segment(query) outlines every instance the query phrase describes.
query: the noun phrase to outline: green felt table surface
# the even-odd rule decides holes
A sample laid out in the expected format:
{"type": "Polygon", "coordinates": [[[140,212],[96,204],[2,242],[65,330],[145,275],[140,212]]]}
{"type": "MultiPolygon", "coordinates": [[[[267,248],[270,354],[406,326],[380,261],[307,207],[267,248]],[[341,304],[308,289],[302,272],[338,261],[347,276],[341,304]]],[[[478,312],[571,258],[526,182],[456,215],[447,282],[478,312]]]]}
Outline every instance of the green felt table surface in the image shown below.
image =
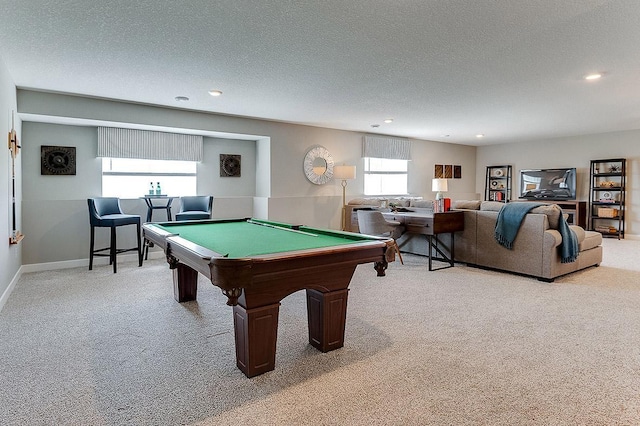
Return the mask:
{"type": "Polygon", "coordinates": [[[231,258],[249,257],[267,254],[292,251],[337,246],[375,240],[369,237],[340,232],[307,227],[300,227],[300,232],[293,231],[290,225],[275,222],[255,221],[239,221],[186,224],[174,223],[156,224],[152,225],[177,235],[191,242],[231,258]]]}

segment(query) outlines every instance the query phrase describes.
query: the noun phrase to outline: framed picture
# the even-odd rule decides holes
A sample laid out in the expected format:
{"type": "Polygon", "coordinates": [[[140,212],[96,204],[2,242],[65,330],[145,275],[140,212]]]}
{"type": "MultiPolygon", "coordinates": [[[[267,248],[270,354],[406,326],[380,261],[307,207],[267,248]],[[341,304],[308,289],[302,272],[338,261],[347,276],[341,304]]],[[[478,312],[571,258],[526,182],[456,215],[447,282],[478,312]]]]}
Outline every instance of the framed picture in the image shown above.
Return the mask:
{"type": "Polygon", "coordinates": [[[444,168],[444,178],[450,179],[453,178],[453,166],[451,165],[445,165],[444,168]]]}
{"type": "Polygon", "coordinates": [[[41,148],[41,175],[76,175],[76,147],[56,146],[43,146],[41,148]]]}
{"type": "Polygon", "coordinates": [[[241,177],[241,155],[227,154],[220,154],[220,177],[241,177]]]}

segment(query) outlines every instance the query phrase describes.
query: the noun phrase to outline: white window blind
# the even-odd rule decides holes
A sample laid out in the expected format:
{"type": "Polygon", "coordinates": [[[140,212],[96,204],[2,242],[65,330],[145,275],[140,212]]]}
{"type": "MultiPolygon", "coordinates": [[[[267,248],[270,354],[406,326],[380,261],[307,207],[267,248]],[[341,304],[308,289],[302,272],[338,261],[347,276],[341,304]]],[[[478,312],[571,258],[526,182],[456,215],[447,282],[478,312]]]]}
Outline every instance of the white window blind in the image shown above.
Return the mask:
{"type": "Polygon", "coordinates": [[[130,158],[156,160],[202,161],[203,155],[203,136],[141,130],[106,127],[98,127],[98,144],[97,157],[130,158]]]}
{"type": "Polygon", "coordinates": [[[363,136],[363,157],[368,158],[380,158],[404,160],[411,160],[410,150],[411,146],[411,142],[407,140],[402,139],[374,136],[363,136]]]}

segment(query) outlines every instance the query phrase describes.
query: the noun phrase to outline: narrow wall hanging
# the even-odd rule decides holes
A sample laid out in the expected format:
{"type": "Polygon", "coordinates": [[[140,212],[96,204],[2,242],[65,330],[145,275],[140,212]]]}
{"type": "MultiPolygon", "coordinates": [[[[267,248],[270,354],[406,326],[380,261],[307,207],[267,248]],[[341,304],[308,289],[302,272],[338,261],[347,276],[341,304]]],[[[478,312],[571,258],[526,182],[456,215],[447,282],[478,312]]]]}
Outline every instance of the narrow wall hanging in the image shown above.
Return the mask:
{"type": "Polygon", "coordinates": [[[11,244],[17,244],[25,237],[20,231],[16,229],[16,205],[15,182],[16,178],[15,169],[15,160],[21,147],[19,146],[14,124],[14,113],[12,110],[12,119],[11,130],[8,135],[8,147],[10,151],[11,159],[11,170],[12,192],[12,196],[11,200],[12,204],[12,232],[8,242],[11,244]]]}

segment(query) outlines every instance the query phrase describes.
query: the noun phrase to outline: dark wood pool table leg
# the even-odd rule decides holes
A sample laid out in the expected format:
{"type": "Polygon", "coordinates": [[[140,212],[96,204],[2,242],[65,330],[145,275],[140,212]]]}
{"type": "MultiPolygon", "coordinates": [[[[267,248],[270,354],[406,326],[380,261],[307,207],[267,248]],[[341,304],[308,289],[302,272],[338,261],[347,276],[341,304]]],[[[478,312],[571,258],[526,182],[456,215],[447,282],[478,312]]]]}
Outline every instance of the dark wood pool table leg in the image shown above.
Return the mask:
{"type": "Polygon", "coordinates": [[[344,344],[348,289],[344,289],[330,292],[322,292],[311,289],[306,289],[307,301],[309,340],[310,344],[323,352],[327,352],[342,347],[344,344]]]}
{"type": "Polygon", "coordinates": [[[176,301],[181,302],[196,300],[197,296],[197,288],[198,272],[190,267],[180,263],[176,263],[174,268],[172,269],[173,273],[174,297],[176,301]]]}
{"type": "Polygon", "coordinates": [[[237,367],[248,377],[253,377],[275,369],[276,346],[279,308],[280,303],[260,307],[247,309],[240,305],[233,306],[237,367]]]}

